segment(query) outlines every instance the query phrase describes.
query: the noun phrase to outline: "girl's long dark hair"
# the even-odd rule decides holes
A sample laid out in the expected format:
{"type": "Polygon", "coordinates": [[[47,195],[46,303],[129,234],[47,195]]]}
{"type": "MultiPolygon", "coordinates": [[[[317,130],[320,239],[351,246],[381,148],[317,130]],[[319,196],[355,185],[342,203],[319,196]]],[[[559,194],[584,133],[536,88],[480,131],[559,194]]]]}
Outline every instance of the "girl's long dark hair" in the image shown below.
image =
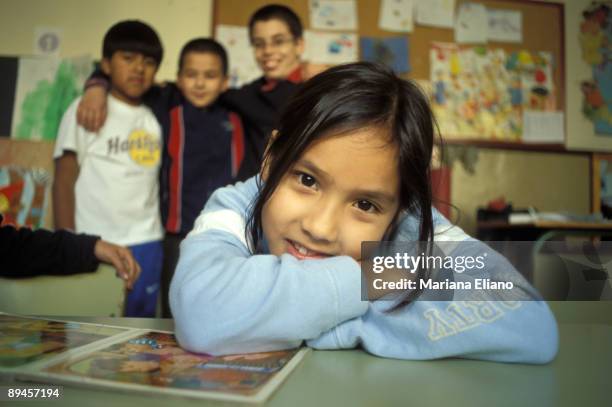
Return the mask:
{"type": "MultiPolygon", "coordinates": [[[[277,135],[267,149],[264,159],[268,166],[267,180],[260,188],[259,194],[252,208],[246,231],[254,252],[261,252],[262,228],[262,209],[285,175],[314,141],[326,135],[345,133],[366,127],[388,128],[390,141],[398,147],[400,180],[400,209],[406,211],[420,219],[419,242],[433,242],[432,197],[430,178],[430,167],[434,137],[435,121],[426,96],[417,85],[410,81],[401,79],[383,65],[360,62],[333,67],[304,83],[287,104],[280,118],[277,135]]],[[[398,224],[395,220],[387,236],[392,237],[398,224]]]]}

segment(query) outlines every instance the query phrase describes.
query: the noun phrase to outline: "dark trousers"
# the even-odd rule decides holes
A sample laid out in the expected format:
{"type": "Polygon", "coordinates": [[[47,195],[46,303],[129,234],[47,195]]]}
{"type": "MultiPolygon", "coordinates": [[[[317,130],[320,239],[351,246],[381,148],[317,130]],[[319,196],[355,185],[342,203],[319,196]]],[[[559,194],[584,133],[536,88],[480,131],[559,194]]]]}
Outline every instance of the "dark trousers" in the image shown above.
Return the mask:
{"type": "Polygon", "coordinates": [[[161,282],[161,296],[162,318],[172,318],[172,316],[169,304],[169,290],[171,281],[178,261],[180,250],[180,244],[185,236],[184,234],[180,234],[166,233],[163,242],[163,264],[161,282]]]}

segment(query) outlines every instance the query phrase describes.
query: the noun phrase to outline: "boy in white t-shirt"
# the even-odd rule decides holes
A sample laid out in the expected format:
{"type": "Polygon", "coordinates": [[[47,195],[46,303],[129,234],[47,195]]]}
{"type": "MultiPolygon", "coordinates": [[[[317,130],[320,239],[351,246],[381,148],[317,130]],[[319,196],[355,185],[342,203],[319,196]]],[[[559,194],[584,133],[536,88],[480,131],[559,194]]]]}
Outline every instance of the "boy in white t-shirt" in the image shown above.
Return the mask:
{"type": "Polygon", "coordinates": [[[141,103],[141,97],[151,86],[163,54],[161,42],[153,29],[140,21],[130,20],[115,24],[104,36],[102,69],[110,78],[110,94],[108,100],[108,117],[103,127],[94,135],[76,123],[76,110],[79,100],[75,101],[64,114],[59,130],[54,153],[55,163],[55,177],[53,192],[55,227],[99,235],[104,239],[114,243],[129,246],[142,269],[140,277],[126,299],[125,315],[129,317],[155,317],[162,262],[162,229],[159,210],[158,177],[161,160],[161,129],[152,112],[141,103]]]}

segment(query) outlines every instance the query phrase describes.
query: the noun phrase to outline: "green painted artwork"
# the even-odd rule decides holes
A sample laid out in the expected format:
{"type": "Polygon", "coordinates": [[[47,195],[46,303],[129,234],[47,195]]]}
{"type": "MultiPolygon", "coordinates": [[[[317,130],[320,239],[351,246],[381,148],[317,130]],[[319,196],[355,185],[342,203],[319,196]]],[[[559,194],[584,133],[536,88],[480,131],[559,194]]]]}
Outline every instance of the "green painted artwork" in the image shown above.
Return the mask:
{"type": "Polygon", "coordinates": [[[63,114],[74,100],[81,94],[84,81],[92,69],[91,59],[82,57],[73,59],[21,58],[19,64],[18,79],[13,117],[13,124],[12,137],[17,139],[40,140],[51,141],[55,139],[63,114]]]}

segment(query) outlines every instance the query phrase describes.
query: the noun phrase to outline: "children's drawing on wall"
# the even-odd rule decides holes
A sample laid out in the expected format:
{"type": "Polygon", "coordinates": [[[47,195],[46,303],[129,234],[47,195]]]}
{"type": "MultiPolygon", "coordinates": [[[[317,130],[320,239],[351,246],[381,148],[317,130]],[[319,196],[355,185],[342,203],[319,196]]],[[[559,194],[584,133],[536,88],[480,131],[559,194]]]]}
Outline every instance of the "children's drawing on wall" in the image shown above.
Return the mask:
{"type": "Polygon", "coordinates": [[[310,21],[311,27],[315,29],[334,30],[357,30],[358,26],[357,17],[356,4],[355,0],[310,0],[309,4],[310,16],[310,21]]]}
{"type": "Polygon", "coordinates": [[[397,74],[410,72],[409,55],[409,45],[407,37],[375,38],[365,37],[361,37],[360,43],[362,55],[362,60],[372,62],[378,62],[386,65],[393,69],[397,74]]]}
{"type": "Polygon", "coordinates": [[[584,20],[580,27],[579,39],[582,51],[582,58],[592,68],[592,79],[581,83],[581,88],[583,95],[583,113],[593,123],[596,134],[612,137],[612,2],[595,2],[583,12],[584,20]]]}
{"type": "Polygon", "coordinates": [[[238,87],[251,82],[261,76],[261,72],[256,63],[249,40],[249,36],[247,27],[243,26],[217,25],[215,34],[215,38],[227,49],[229,67],[228,68],[228,75],[230,79],[230,87],[238,87]]]}
{"type": "Polygon", "coordinates": [[[455,29],[454,33],[456,43],[476,43],[478,44],[487,42],[488,26],[487,8],[482,4],[466,2],[459,6],[455,23],[455,29]]]}
{"type": "Polygon", "coordinates": [[[491,41],[515,43],[521,43],[523,39],[522,36],[522,13],[518,11],[498,9],[487,9],[488,25],[487,39],[491,41]]]}
{"type": "Polygon", "coordinates": [[[11,133],[12,137],[17,139],[40,140],[54,140],[63,114],[73,100],[81,94],[83,84],[93,68],[91,57],[83,57],[67,59],[61,59],[50,57],[24,57],[19,59],[11,133]]]}
{"type": "Polygon", "coordinates": [[[553,61],[551,53],[520,51],[508,55],[503,49],[489,49],[482,47],[461,48],[455,44],[435,43],[430,52],[430,78],[432,85],[432,104],[442,132],[447,137],[485,139],[503,141],[519,141],[522,133],[522,115],[525,110],[546,111],[556,110],[553,77],[553,61]]]}
{"type": "Polygon", "coordinates": [[[304,59],[310,62],[321,64],[340,64],[354,62],[358,61],[358,48],[357,35],[349,33],[328,33],[309,30],[304,31],[304,39],[306,46],[304,54],[304,59]]]}
{"type": "Polygon", "coordinates": [[[48,172],[42,169],[28,169],[12,167],[0,167],[0,212],[4,218],[3,223],[32,227],[37,228],[43,225],[48,205],[51,182],[50,176],[48,172]]]}
{"type": "Polygon", "coordinates": [[[455,20],[455,0],[416,0],[415,5],[415,19],[417,23],[421,25],[448,28],[454,28],[455,20]]]}
{"type": "Polygon", "coordinates": [[[412,32],[413,28],[413,15],[414,5],[413,0],[382,0],[380,5],[379,18],[379,27],[384,30],[395,32],[412,32]]]}

